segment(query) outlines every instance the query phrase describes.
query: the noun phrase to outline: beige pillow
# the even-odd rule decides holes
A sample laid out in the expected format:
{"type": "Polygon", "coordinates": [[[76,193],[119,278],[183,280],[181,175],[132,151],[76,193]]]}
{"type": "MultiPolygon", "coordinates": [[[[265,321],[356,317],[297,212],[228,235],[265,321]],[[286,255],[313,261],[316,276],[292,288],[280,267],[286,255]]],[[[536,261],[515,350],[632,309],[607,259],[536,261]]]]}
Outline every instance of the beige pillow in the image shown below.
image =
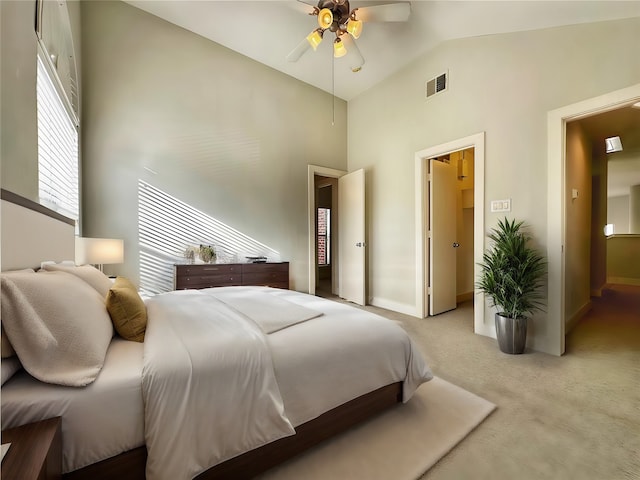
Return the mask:
{"type": "Polygon", "coordinates": [[[138,293],[134,284],[124,277],[117,277],[114,284],[110,289],[106,298],[106,306],[114,326],[119,335],[127,340],[139,342],[143,342],[145,334],[147,322],[147,317],[146,306],[138,293]]]}
{"type": "Polygon", "coordinates": [[[15,356],[8,358],[2,358],[0,366],[1,385],[3,385],[17,372],[22,369],[22,366],[17,356],[15,356]]]}
{"type": "Polygon", "coordinates": [[[8,338],[4,329],[4,326],[1,327],[1,335],[0,339],[1,341],[0,346],[1,358],[8,358],[16,355],[15,351],[8,338]]]}
{"type": "Polygon", "coordinates": [[[30,274],[0,275],[1,285],[1,308],[4,328],[25,370],[34,377],[44,382],[68,386],[84,386],[93,382],[102,368],[105,356],[113,334],[113,328],[102,297],[92,287],[72,274],[58,271],[30,274]]]}
{"type": "MultiPolygon", "coordinates": [[[[0,354],[1,358],[8,358],[12,357],[16,355],[15,351],[8,338],[4,329],[0,321],[0,329],[1,333],[0,338],[0,354]]],[[[17,270],[2,272],[2,274],[6,276],[10,276],[19,273],[34,273],[35,275],[35,270],[31,269],[20,269],[22,270],[17,270]]]]}
{"type": "Polygon", "coordinates": [[[101,271],[90,265],[74,266],[63,264],[47,264],[49,263],[43,265],[43,269],[47,271],[63,271],[77,276],[90,285],[104,298],[105,298],[109,289],[112,285],[111,280],[101,271]]]}

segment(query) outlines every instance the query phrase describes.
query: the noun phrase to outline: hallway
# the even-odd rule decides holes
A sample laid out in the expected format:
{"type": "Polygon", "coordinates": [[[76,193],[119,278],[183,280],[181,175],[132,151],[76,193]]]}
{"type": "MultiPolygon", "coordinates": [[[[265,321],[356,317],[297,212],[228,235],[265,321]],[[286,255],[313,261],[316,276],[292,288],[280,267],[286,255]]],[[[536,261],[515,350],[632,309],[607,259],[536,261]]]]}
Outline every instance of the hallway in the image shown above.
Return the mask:
{"type": "Polygon", "coordinates": [[[574,354],[617,351],[640,350],[640,286],[618,285],[611,285],[603,291],[602,297],[592,298],[592,310],[581,319],[573,330],[566,336],[566,354],[570,355],[574,354]]]}

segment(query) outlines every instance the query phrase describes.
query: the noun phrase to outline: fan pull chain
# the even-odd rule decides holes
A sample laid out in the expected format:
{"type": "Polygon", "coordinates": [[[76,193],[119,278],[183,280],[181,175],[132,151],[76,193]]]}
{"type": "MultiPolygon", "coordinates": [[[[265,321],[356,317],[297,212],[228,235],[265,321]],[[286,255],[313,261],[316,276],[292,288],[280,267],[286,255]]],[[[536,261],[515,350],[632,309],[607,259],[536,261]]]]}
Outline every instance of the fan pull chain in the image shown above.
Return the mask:
{"type": "Polygon", "coordinates": [[[332,54],[331,58],[332,58],[332,108],[332,126],[336,125],[335,124],[335,58],[333,54],[332,54]]]}

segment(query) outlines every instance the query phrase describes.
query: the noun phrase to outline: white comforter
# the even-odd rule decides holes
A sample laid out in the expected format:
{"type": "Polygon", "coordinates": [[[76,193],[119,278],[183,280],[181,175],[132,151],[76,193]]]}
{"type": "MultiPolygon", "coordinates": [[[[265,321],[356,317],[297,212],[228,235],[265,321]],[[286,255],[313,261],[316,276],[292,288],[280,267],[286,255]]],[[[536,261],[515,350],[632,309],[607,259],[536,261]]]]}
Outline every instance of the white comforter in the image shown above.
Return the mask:
{"type": "MultiPolygon", "coordinates": [[[[333,406],[294,391],[308,383],[311,372],[301,367],[306,361],[299,355],[282,365],[282,358],[289,353],[316,349],[323,341],[317,334],[310,336],[305,331],[326,332],[325,339],[343,322],[360,333],[347,342],[335,337],[335,347],[353,350],[353,344],[362,344],[365,338],[372,339],[353,356],[366,356],[360,365],[345,365],[344,370],[356,369],[357,378],[362,377],[362,385],[381,386],[397,381],[404,381],[404,401],[408,399],[419,385],[433,376],[405,333],[393,322],[342,305],[334,312],[330,306],[325,316],[321,310],[327,301],[314,302],[312,296],[264,287],[231,287],[170,292],[147,300],[148,322],[144,345],[144,360],[142,386],[145,405],[145,436],[148,453],[147,476],[148,480],[189,479],[216,464],[281,437],[295,433],[284,404],[292,407],[293,423],[319,415],[333,406]],[[280,347],[281,339],[294,337],[297,343],[290,348],[280,347]],[[387,338],[392,338],[387,353],[380,345],[387,338]],[[304,408],[304,414],[300,409],[301,402],[315,404],[304,408]],[[274,373],[274,363],[281,366],[274,373]],[[281,387],[287,396],[283,401],[281,387]],[[275,319],[271,313],[280,313],[275,319]]],[[[331,351],[322,354],[330,361],[331,351]]]]}

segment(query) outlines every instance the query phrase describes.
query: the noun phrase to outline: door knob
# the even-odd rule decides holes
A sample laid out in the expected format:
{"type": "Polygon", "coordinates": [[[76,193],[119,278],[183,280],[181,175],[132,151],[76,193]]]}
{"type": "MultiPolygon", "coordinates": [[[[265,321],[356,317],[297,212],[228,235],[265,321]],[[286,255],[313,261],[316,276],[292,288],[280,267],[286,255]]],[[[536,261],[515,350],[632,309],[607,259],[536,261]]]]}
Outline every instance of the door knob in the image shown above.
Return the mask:
{"type": "Polygon", "coordinates": [[[457,248],[461,245],[457,242],[454,242],[452,246],[454,247],[452,248],[457,248]]]}

